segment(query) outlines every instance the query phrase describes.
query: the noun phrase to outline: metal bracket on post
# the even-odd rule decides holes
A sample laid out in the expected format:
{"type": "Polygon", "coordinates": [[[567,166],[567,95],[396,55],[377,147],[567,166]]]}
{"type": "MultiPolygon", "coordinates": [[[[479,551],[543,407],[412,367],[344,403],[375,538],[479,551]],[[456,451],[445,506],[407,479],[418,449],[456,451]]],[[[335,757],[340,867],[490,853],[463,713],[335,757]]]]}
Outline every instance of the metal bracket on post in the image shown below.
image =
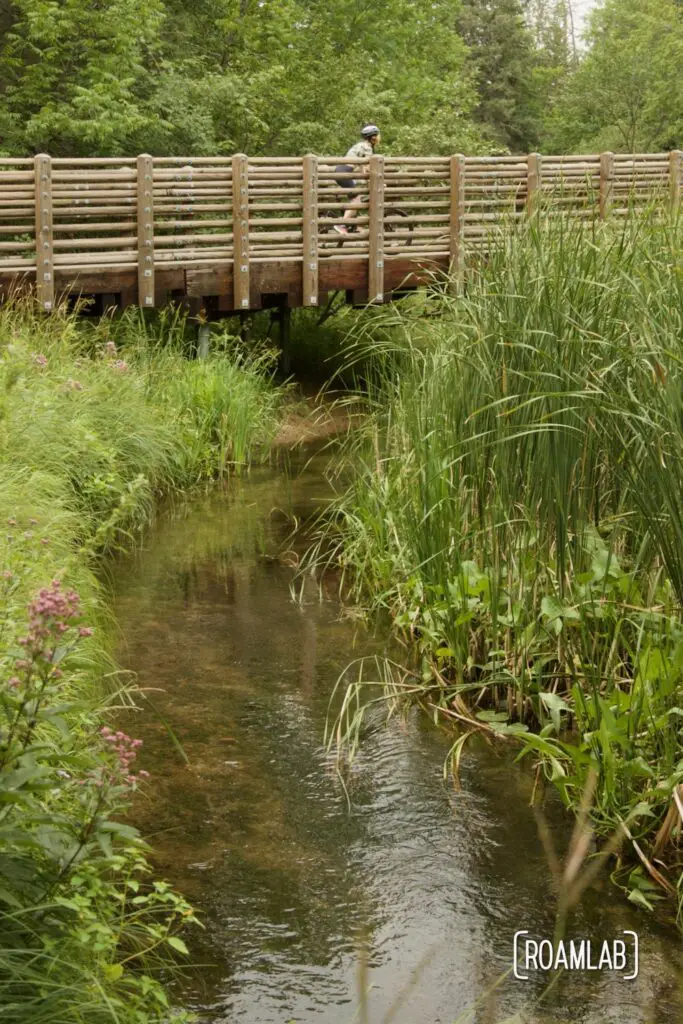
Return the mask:
{"type": "Polygon", "coordinates": [[[155,303],[154,225],[153,172],[153,157],[147,154],[142,154],[137,157],[137,236],[138,258],[138,304],[144,308],[153,308],[155,303]]]}
{"type": "Polygon", "coordinates": [[[36,297],[41,308],[45,311],[52,311],[54,307],[55,284],[54,279],[53,212],[52,189],[52,170],[51,157],[46,154],[38,154],[34,159],[36,278],[36,297]]]}
{"type": "Polygon", "coordinates": [[[384,298],[384,157],[374,154],[369,160],[369,250],[368,295],[369,302],[382,302],[384,298]]]}
{"type": "Polygon", "coordinates": [[[249,203],[248,158],[245,154],[236,154],[232,160],[232,180],[233,250],[234,305],[237,310],[248,310],[250,301],[249,233],[249,203]]]}

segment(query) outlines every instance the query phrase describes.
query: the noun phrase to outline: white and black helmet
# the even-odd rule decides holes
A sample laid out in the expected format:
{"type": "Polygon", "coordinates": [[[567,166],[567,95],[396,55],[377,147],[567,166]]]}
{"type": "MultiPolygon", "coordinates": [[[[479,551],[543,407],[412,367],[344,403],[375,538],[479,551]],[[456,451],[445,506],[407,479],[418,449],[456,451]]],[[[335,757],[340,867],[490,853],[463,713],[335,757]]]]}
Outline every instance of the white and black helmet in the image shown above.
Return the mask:
{"type": "Polygon", "coordinates": [[[379,134],[379,129],[376,125],[372,124],[366,124],[361,130],[361,136],[366,139],[379,134]]]}

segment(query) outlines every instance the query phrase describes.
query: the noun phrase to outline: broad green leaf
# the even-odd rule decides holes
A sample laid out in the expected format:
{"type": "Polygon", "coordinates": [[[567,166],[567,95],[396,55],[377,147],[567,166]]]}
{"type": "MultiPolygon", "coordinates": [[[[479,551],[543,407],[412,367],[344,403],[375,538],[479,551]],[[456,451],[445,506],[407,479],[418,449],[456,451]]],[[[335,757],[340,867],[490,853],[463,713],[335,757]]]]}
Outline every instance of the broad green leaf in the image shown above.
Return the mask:
{"type": "Polygon", "coordinates": [[[476,717],[479,720],[488,723],[503,722],[507,722],[508,716],[506,712],[489,710],[484,710],[477,712],[476,717]]]}
{"type": "Polygon", "coordinates": [[[124,972],[123,964],[117,963],[115,964],[107,965],[105,968],[105,975],[109,981],[114,982],[118,981],[122,976],[124,972]]]}
{"type": "Polygon", "coordinates": [[[644,907],[650,911],[654,911],[654,906],[647,898],[640,889],[636,888],[629,891],[628,895],[628,899],[632,902],[644,907]]]}
{"type": "Polygon", "coordinates": [[[171,936],[166,939],[167,944],[179,952],[185,955],[189,955],[189,951],[186,945],[183,940],[176,936],[171,936]]]}

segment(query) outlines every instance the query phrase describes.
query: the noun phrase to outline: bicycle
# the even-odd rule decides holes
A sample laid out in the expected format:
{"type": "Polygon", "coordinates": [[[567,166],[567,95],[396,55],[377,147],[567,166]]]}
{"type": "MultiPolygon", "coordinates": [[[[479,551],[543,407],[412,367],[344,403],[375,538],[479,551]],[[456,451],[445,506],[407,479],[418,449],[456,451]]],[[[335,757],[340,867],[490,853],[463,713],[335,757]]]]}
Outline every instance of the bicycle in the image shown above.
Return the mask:
{"type": "MultiPolygon", "coordinates": [[[[400,217],[408,219],[409,213],[399,208],[390,207],[384,210],[384,251],[388,252],[412,245],[414,225],[409,220],[405,225],[397,222],[391,222],[390,218],[400,217]],[[391,235],[399,231],[403,233],[407,230],[409,236],[391,239],[391,235]]],[[[326,210],[321,213],[320,233],[333,233],[334,224],[324,224],[323,218],[334,221],[337,225],[342,222],[340,214],[333,210],[326,210]]],[[[342,248],[345,242],[360,230],[353,221],[344,222],[347,226],[347,233],[337,235],[336,248],[342,248]]],[[[363,202],[368,203],[369,196],[363,196],[363,202]]]]}

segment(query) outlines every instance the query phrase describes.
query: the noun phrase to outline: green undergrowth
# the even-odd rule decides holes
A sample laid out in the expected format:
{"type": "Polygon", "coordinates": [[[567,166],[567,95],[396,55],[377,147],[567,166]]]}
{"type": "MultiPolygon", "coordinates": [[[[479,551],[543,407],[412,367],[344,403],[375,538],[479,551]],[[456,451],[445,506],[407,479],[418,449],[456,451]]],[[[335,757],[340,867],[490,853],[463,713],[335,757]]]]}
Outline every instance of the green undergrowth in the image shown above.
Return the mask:
{"type": "Polygon", "coordinates": [[[452,749],[455,766],[471,728],[513,739],[557,788],[568,808],[577,809],[592,768],[598,773],[591,819],[598,834],[624,838],[614,877],[634,902],[649,907],[670,896],[682,904],[683,743],[683,222],[644,214],[606,225],[545,218],[496,235],[488,259],[469,269],[459,298],[440,290],[376,317],[347,350],[348,363],[371,359],[367,394],[374,413],[348,443],[339,494],[310,558],[342,566],[346,591],[370,610],[387,609],[411,651],[408,670],[388,669],[384,680],[369,672],[348,688],[334,736],[354,746],[366,708],[375,701],[420,701],[438,720],[451,719],[467,725],[452,749]]]}
{"type": "MultiPolygon", "coordinates": [[[[366,360],[360,359],[355,366],[348,366],[344,355],[347,339],[357,336],[367,322],[373,321],[377,314],[377,309],[355,307],[347,304],[345,290],[328,293],[327,301],[319,308],[293,308],[290,312],[288,352],[291,373],[302,383],[328,384],[335,388],[353,389],[363,375],[366,360]]],[[[266,344],[274,343],[279,345],[280,339],[277,315],[265,310],[253,314],[243,325],[247,338],[266,344]]],[[[240,329],[240,321],[236,319],[229,323],[236,334],[240,329]]]]}
{"type": "Polygon", "coordinates": [[[215,326],[211,359],[190,362],[182,355],[185,324],[180,315],[162,314],[153,320],[131,311],[119,319],[88,322],[63,308],[45,318],[25,303],[9,303],[0,310],[0,1019],[15,1024],[42,1022],[147,1024],[173,1017],[164,985],[187,950],[181,931],[196,919],[184,899],[150,874],[145,843],[121,820],[134,789],[145,784],[144,755],[135,739],[107,729],[117,708],[134,700],[134,691],[123,685],[111,660],[112,630],[96,569],[103,554],[129,546],[140,528],[150,521],[158,497],[237,470],[265,451],[278,425],[281,391],[273,386],[274,355],[263,348],[249,352],[215,326]]]}

